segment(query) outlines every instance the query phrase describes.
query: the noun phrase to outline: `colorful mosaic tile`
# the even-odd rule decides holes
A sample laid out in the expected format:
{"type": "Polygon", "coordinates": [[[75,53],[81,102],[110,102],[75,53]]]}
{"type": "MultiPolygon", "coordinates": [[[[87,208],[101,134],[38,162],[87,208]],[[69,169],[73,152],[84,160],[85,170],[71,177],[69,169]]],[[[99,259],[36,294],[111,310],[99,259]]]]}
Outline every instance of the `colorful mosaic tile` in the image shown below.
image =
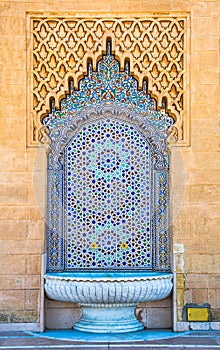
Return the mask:
{"type": "Polygon", "coordinates": [[[152,267],[151,210],[150,204],[151,190],[151,172],[152,166],[149,145],[140,133],[133,126],[115,120],[105,120],[84,126],[81,130],[66,147],[65,154],[65,179],[66,195],[65,199],[66,247],[67,254],[66,263],[66,268],[108,268],[121,266],[130,267],[152,267]]]}
{"type": "Polygon", "coordinates": [[[128,74],[128,70],[122,73],[119,68],[119,62],[115,60],[113,55],[105,55],[98,65],[96,73],[89,69],[89,74],[79,83],[79,90],[76,91],[72,89],[70,94],[65,99],[61,101],[61,105],[59,110],[53,110],[53,112],[43,119],[43,123],[50,129],[50,136],[52,140],[56,139],[58,130],[68,123],[72,118],[74,114],[90,106],[99,105],[104,105],[109,103],[123,107],[130,107],[135,111],[144,114],[144,118],[157,130],[158,137],[163,139],[167,132],[168,127],[173,124],[173,118],[166,113],[163,113],[156,109],[156,103],[146,91],[142,90],[138,90],[137,81],[133,77],[128,74]]]}
{"type": "Polygon", "coordinates": [[[129,75],[128,71],[120,72],[118,63],[110,53],[100,61],[96,72],[91,72],[82,80],[78,91],[73,91],[62,101],[60,111],[54,110],[44,120],[44,124],[50,129],[51,147],[48,159],[47,271],[66,271],[84,269],[133,269],[170,270],[169,255],[169,161],[165,143],[168,128],[173,122],[172,118],[156,109],[155,101],[145,92],[138,90],[135,79],[129,75]]]}

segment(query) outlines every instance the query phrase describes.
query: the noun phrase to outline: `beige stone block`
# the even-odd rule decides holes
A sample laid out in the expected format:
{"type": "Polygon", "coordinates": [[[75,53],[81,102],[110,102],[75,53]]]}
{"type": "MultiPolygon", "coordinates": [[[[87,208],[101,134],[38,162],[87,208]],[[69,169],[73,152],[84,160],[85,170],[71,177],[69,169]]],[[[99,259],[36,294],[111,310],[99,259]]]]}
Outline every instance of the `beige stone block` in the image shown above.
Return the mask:
{"type": "Polygon", "coordinates": [[[67,308],[63,309],[48,309],[46,310],[45,319],[45,324],[46,328],[51,329],[71,329],[76,322],[78,321],[81,316],[81,310],[76,308],[70,309],[65,309],[67,308]]]}
{"type": "Polygon", "coordinates": [[[187,12],[191,10],[192,6],[190,3],[185,1],[181,2],[177,1],[178,2],[172,2],[172,9],[173,11],[182,12],[187,12]]]}
{"type": "Polygon", "coordinates": [[[44,240],[45,232],[45,224],[44,220],[29,220],[28,223],[28,239],[40,239],[44,240]]]}
{"type": "MultiPolygon", "coordinates": [[[[42,13],[42,12],[46,11],[54,13],[62,12],[63,14],[63,9],[64,3],[62,2],[58,2],[53,0],[49,2],[44,2],[40,0],[35,2],[32,1],[34,0],[28,0],[25,2],[21,2],[17,3],[13,0],[12,2],[13,6],[11,8],[11,15],[17,14],[18,16],[22,16],[24,12],[29,11],[30,11],[30,5],[31,7],[31,12],[33,12],[37,11],[42,13]]],[[[79,10],[79,8],[80,2],[76,2],[66,1],[65,4],[65,12],[74,13],[79,10]]],[[[91,11],[88,7],[89,3],[87,1],[87,6],[84,6],[84,10],[82,9],[80,10],[84,12],[86,7],[86,11],[91,11]]]]}
{"type": "MultiPolygon", "coordinates": [[[[45,150],[44,148],[33,154],[28,154],[28,168],[32,175],[32,186],[30,196],[36,197],[35,198],[35,200],[38,200],[40,195],[40,197],[45,197],[46,189],[47,169],[47,159],[46,155],[45,150]]],[[[42,205],[42,202],[38,203],[42,205]]]]}
{"type": "Polygon", "coordinates": [[[193,254],[193,255],[191,258],[191,266],[192,272],[199,273],[214,273],[217,271],[219,271],[220,263],[218,255],[202,254],[193,254]]]}
{"type": "Polygon", "coordinates": [[[213,240],[204,240],[204,238],[202,239],[197,239],[192,241],[188,241],[185,245],[185,248],[186,254],[189,253],[193,253],[197,254],[201,253],[208,254],[216,254],[220,252],[220,242],[216,242],[215,246],[214,244],[213,246],[213,240]]]}
{"type": "Polygon", "coordinates": [[[208,0],[208,1],[201,2],[201,5],[203,6],[197,8],[196,6],[197,2],[193,1],[193,17],[196,16],[210,16],[214,15],[215,17],[219,12],[220,14],[220,5],[218,0],[216,1],[212,1],[208,0]],[[195,7],[195,11],[194,9],[195,7]]]}
{"type": "MultiPolygon", "coordinates": [[[[163,3],[152,3],[144,1],[140,2],[140,3],[139,7],[136,7],[136,1],[132,0],[128,1],[127,1],[123,10],[121,11],[134,11],[135,8],[135,12],[138,11],[154,12],[167,11],[172,11],[172,3],[169,3],[169,1],[167,1],[163,3]]],[[[115,5],[117,4],[116,2],[115,5]]]]}
{"type": "Polygon", "coordinates": [[[177,220],[189,220],[190,217],[191,221],[196,215],[197,217],[198,213],[203,212],[203,205],[200,204],[194,205],[185,204],[181,206],[180,210],[176,219],[174,222],[174,225],[177,220]]]}
{"type": "Polygon", "coordinates": [[[39,291],[33,290],[28,290],[26,291],[25,292],[25,310],[35,310],[37,311],[39,309],[40,293],[39,291]]]}
{"type": "Polygon", "coordinates": [[[18,35],[26,34],[25,33],[25,18],[13,16],[1,16],[1,18],[0,33],[3,35],[7,35],[14,32],[18,35]]]}
{"type": "MultiPolygon", "coordinates": [[[[205,85],[199,84],[192,84],[191,89],[191,100],[192,104],[204,104],[207,102],[212,103],[214,104],[219,103],[219,91],[218,84],[203,84],[205,85]]],[[[209,69],[217,64],[217,51],[216,53],[216,57],[212,57],[212,59],[207,57],[206,59],[211,61],[206,61],[202,62],[197,58],[195,57],[192,63],[193,64],[199,64],[200,68],[203,69],[209,69]]],[[[196,55],[198,54],[193,54],[196,55]]]]}
{"type": "Polygon", "coordinates": [[[202,118],[206,120],[211,119],[213,119],[213,116],[215,116],[219,115],[220,111],[220,105],[219,101],[216,103],[210,103],[210,101],[205,101],[205,103],[197,103],[191,104],[191,115],[193,116],[193,120],[195,118],[201,119],[202,118]]]}
{"type": "MultiPolygon", "coordinates": [[[[25,35],[16,35],[16,33],[7,33],[7,35],[1,36],[1,44],[5,51],[9,51],[13,49],[12,48],[16,51],[23,51],[23,53],[26,49],[26,39],[25,35]],[[13,34],[15,35],[10,35],[13,34]]],[[[25,67],[21,67],[23,66],[19,67],[23,70],[25,70],[25,67]]]]}
{"type": "Polygon", "coordinates": [[[24,301],[25,295],[23,290],[9,290],[5,291],[0,291],[0,310],[14,310],[12,311],[19,310],[24,310],[24,301]]]}
{"type": "Polygon", "coordinates": [[[210,140],[209,146],[210,148],[211,142],[215,144],[218,143],[219,145],[219,134],[220,136],[219,124],[218,120],[214,119],[210,119],[204,120],[204,118],[193,118],[192,126],[192,130],[193,140],[192,146],[194,146],[195,142],[199,142],[198,138],[200,137],[200,143],[204,143],[206,140],[210,140]],[[198,137],[195,140],[194,137],[198,137]]]}
{"type": "Polygon", "coordinates": [[[24,255],[11,255],[11,252],[9,251],[8,250],[8,255],[4,255],[7,253],[7,250],[5,250],[2,254],[1,252],[0,259],[1,273],[10,275],[13,274],[17,275],[26,273],[26,256],[24,255]]]}
{"type": "Polygon", "coordinates": [[[162,300],[155,301],[149,302],[141,303],[138,305],[142,308],[168,308],[172,306],[172,298],[171,296],[162,300]]]}
{"type": "Polygon", "coordinates": [[[23,289],[24,282],[24,276],[20,275],[16,275],[2,274],[4,275],[0,275],[0,289],[3,290],[18,290],[23,289]]]}
{"type": "Polygon", "coordinates": [[[33,171],[40,170],[42,170],[42,166],[38,167],[38,161],[36,165],[36,163],[37,159],[41,160],[42,159],[41,155],[44,153],[45,155],[45,151],[43,150],[39,151],[41,150],[34,148],[28,148],[27,152],[28,166],[28,171],[30,171],[33,175],[33,171]]]}
{"type": "Polygon", "coordinates": [[[191,73],[191,80],[192,84],[217,84],[218,82],[218,72],[216,67],[214,66],[211,70],[210,68],[201,70],[199,69],[193,69],[191,73]]]}
{"type": "MultiPolygon", "coordinates": [[[[116,9],[116,4],[113,2],[105,2],[104,6],[102,8],[102,4],[100,0],[95,0],[92,2],[86,4],[86,1],[82,0],[84,1],[78,3],[78,9],[81,11],[83,11],[83,7],[84,9],[89,7],[89,10],[94,11],[103,11],[103,10],[108,12],[115,11],[116,9]]],[[[122,4],[124,4],[124,1],[120,1],[118,4],[118,8],[123,8],[122,4]]],[[[139,8],[139,5],[138,6],[139,8]]]]}
{"type": "Polygon", "coordinates": [[[0,201],[2,204],[11,205],[24,204],[28,202],[28,192],[27,187],[21,184],[9,184],[11,183],[5,184],[5,183],[0,185],[0,201]]]}
{"type": "Polygon", "coordinates": [[[7,97],[5,95],[1,97],[0,114],[0,116],[4,116],[6,118],[16,120],[14,119],[21,121],[19,122],[25,123],[24,118],[24,117],[26,113],[26,108],[25,101],[23,100],[19,101],[19,105],[17,102],[16,104],[16,100],[12,100],[9,102],[7,97]]]}
{"type": "Polygon", "coordinates": [[[29,206],[27,212],[27,216],[28,220],[33,221],[41,220],[44,219],[44,207],[41,207],[36,205],[34,206],[29,206]]]}
{"type": "Polygon", "coordinates": [[[27,207],[23,206],[0,206],[0,220],[14,220],[12,219],[19,220],[23,220],[27,219],[28,214],[27,207]]]}
{"type": "Polygon", "coordinates": [[[208,296],[207,300],[210,304],[212,308],[220,308],[220,289],[208,289],[208,296]]]}
{"type": "Polygon", "coordinates": [[[4,275],[0,275],[0,285],[2,290],[6,290],[33,289],[39,289],[40,285],[40,276],[34,275],[28,275],[30,276],[22,275],[16,275],[2,274],[4,275]]]}
{"type": "Polygon", "coordinates": [[[32,274],[34,275],[29,275],[25,276],[24,281],[24,289],[39,289],[40,287],[40,283],[41,279],[40,275],[38,275],[32,274]]]}
{"type": "Polygon", "coordinates": [[[185,290],[184,293],[184,305],[188,303],[192,303],[192,290],[185,290]]]}
{"type": "Polygon", "coordinates": [[[47,191],[46,186],[46,177],[44,173],[36,173],[36,171],[33,175],[33,188],[29,188],[29,193],[28,197],[30,205],[35,205],[38,209],[40,212],[43,217],[45,212],[46,199],[46,195],[47,191]]]}
{"type": "Polygon", "coordinates": [[[171,308],[161,308],[153,309],[149,308],[151,309],[147,309],[147,328],[171,328],[172,326],[172,312],[171,308]]]}
{"type": "MultiPolygon", "coordinates": [[[[2,72],[2,82],[5,84],[13,84],[14,86],[15,82],[17,82],[22,85],[26,83],[26,73],[24,69],[18,69],[10,70],[10,67],[5,65],[4,68],[4,70],[2,72]]],[[[14,109],[13,114],[10,116],[15,119],[16,119],[17,113],[16,109],[14,109]]],[[[13,55],[13,51],[11,51],[11,55],[13,55]]],[[[25,122],[24,125],[22,126],[25,126],[25,122]]],[[[24,114],[23,117],[25,116],[24,114]]]]}
{"type": "Polygon", "coordinates": [[[10,9],[10,3],[9,1],[5,1],[5,2],[0,3],[0,17],[5,17],[7,16],[10,9]]]}
{"type": "Polygon", "coordinates": [[[215,240],[216,242],[216,238],[218,239],[220,223],[220,217],[218,218],[210,218],[212,219],[208,221],[206,226],[207,230],[207,231],[209,234],[209,238],[215,240]]]}
{"type": "Polygon", "coordinates": [[[219,184],[220,172],[220,171],[206,171],[204,174],[204,171],[198,171],[200,170],[196,171],[187,172],[186,177],[186,183],[191,185],[194,184],[208,184],[217,185],[219,184]]]}
{"type": "Polygon", "coordinates": [[[212,321],[214,321],[215,323],[215,321],[219,322],[220,320],[220,308],[216,308],[218,309],[212,309],[212,321]]]}
{"type": "Polygon", "coordinates": [[[219,219],[220,217],[220,208],[219,204],[210,204],[206,206],[206,209],[208,217],[215,220],[215,219],[219,219]]]}
{"type": "Polygon", "coordinates": [[[198,17],[194,17],[191,23],[192,23],[192,37],[193,35],[196,36],[198,38],[202,36],[209,36],[213,35],[214,37],[219,30],[219,18],[216,12],[216,16],[209,16],[205,13],[204,12],[204,16],[198,17]]]}
{"type": "Polygon", "coordinates": [[[193,289],[192,292],[192,302],[196,304],[202,304],[207,303],[208,299],[208,289],[193,289]]]}
{"type": "Polygon", "coordinates": [[[23,220],[0,220],[0,239],[3,240],[11,239],[20,240],[20,239],[23,240],[25,239],[28,231],[28,228],[27,221],[23,220]]]}
{"type": "Polygon", "coordinates": [[[3,184],[7,184],[9,183],[14,184],[12,183],[18,184],[22,184],[26,186],[30,185],[32,181],[32,174],[27,172],[0,172],[0,183],[3,184]]]}
{"type": "Polygon", "coordinates": [[[38,322],[39,318],[39,312],[33,311],[29,311],[23,310],[21,311],[17,310],[13,310],[11,311],[0,311],[0,322],[3,323],[31,323],[38,322]]]}
{"type": "MultiPolygon", "coordinates": [[[[193,67],[200,67],[200,69],[211,70],[216,69],[216,65],[218,64],[218,51],[216,46],[215,50],[200,51],[194,52],[191,55],[191,64],[196,65],[193,67]]],[[[193,90],[192,91],[193,95],[195,93],[198,88],[200,92],[208,101],[209,99],[209,92],[214,90],[214,87],[212,86],[213,82],[211,85],[202,83],[199,88],[199,86],[196,86],[192,85],[193,90]],[[203,93],[202,91],[203,88],[203,93]]],[[[217,91],[218,90],[218,86],[216,84],[215,90],[217,91]]],[[[192,81],[192,84],[194,84],[194,81],[192,81]]],[[[201,101],[204,105],[204,100],[203,102],[201,101]]],[[[200,101],[197,102],[200,103],[200,101]]]]}
{"type": "MultiPolygon", "coordinates": [[[[24,97],[25,95],[26,97],[26,85],[24,84],[10,84],[2,83],[0,86],[0,96],[4,97],[3,98],[3,102],[5,102],[9,104],[11,103],[11,100],[17,101],[17,104],[19,101],[23,101],[24,97]]],[[[25,61],[25,57],[24,55],[24,59],[25,61]]],[[[22,65],[22,60],[21,63],[22,65]]],[[[15,112],[16,114],[16,109],[15,112]]]]}
{"type": "Polygon", "coordinates": [[[208,225],[210,221],[210,219],[206,210],[206,206],[204,204],[203,206],[203,210],[198,211],[197,216],[195,214],[193,219],[192,217],[192,225],[191,225],[193,236],[196,240],[196,238],[201,240],[212,238],[212,232],[207,228],[209,227],[208,225]],[[210,236],[211,234],[211,238],[210,236]]]}
{"type": "Polygon", "coordinates": [[[19,171],[23,172],[27,170],[27,159],[26,152],[16,152],[12,151],[6,152],[1,152],[0,150],[1,169],[2,172],[10,172],[8,171],[15,172],[19,172],[19,171]]]}
{"type": "MultiPolygon", "coordinates": [[[[212,289],[212,288],[215,289],[220,289],[220,276],[217,272],[216,270],[216,273],[212,274],[208,276],[208,287],[212,289]]],[[[206,277],[207,279],[207,276],[206,277]]]]}
{"type": "Polygon", "coordinates": [[[28,203],[31,205],[37,205],[38,203],[37,204],[37,199],[35,195],[35,191],[32,183],[32,187],[29,187],[28,190],[28,203]]]}
{"type": "Polygon", "coordinates": [[[209,284],[208,277],[206,274],[198,274],[194,273],[192,274],[188,274],[186,275],[185,284],[185,288],[188,289],[201,289],[208,288],[209,284]]]}
{"type": "MultiPolygon", "coordinates": [[[[209,151],[218,151],[219,147],[219,138],[220,137],[216,136],[216,127],[215,128],[215,133],[213,137],[208,136],[208,131],[207,129],[207,133],[205,137],[205,131],[202,131],[201,129],[201,133],[203,132],[204,132],[204,136],[202,136],[202,133],[199,137],[199,133],[197,131],[194,133],[192,134],[194,135],[193,138],[191,145],[192,145],[193,150],[202,152],[209,151]]],[[[196,125],[195,128],[196,130],[196,125]]],[[[212,132],[214,131],[213,129],[212,132]]]]}
{"type": "Polygon", "coordinates": [[[44,252],[44,242],[41,240],[24,240],[26,241],[19,240],[13,241],[15,240],[10,240],[6,241],[0,240],[0,254],[4,254],[6,250],[12,254],[36,254],[40,254],[44,252]]]}
{"type": "MultiPolygon", "coordinates": [[[[16,35],[14,38],[14,43],[12,40],[13,36],[7,36],[8,40],[11,41],[11,45],[7,50],[5,45],[4,48],[1,52],[1,57],[3,68],[3,75],[6,71],[10,72],[10,64],[13,65],[13,69],[14,68],[10,74],[15,77],[15,72],[23,72],[23,75],[26,71],[26,69],[25,65],[19,65],[16,63],[24,61],[25,57],[25,50],[20,49],[20,51],[16,45],[16,35]]],[[[17,85],[18,84],[24,84],[27,82],[25,80],[21,81],[18,79],[14,79],[14,80],[9,82],[9,84],[17,85]]],[[[25,35],[22,36],[18,34],[18,38],[22,41],[20,42],[25,42],[25,35]]],[[[8,79],[4,74],[4,81],[7,85],[7,79],[8,79]]]]}
{"type": "Polygon", "coordinates": [[[192,238],[191,227],[191,222],[189,219],[187,220],[184,219],[184,220],[179,219],[175,221],[173,225],[173,232],[172,230],[174,241],[176,241],[176,239],[181,239],[184,237],[185,240],[190,239],[192,238]]]}
{"type": "Polygon", "coordinates": [[[211,171],[215,170],[219,171],[220,165],[220,157],[218,152],[213,152],[215,151],[209,152],[195,152],[191,151],[189,152],[185,152],[183,155],[185,166],[188,171],[198,171],[198,169],[201,171],[206,171],[208,168],[210,172],[211,171]]]}
{"type": "Polygon", "coordinates": [[[41,262],[42,258],[41,255],[28,255],[27,258],[27,274],[32,275],[39,275],[41,272],[41,262]]]}

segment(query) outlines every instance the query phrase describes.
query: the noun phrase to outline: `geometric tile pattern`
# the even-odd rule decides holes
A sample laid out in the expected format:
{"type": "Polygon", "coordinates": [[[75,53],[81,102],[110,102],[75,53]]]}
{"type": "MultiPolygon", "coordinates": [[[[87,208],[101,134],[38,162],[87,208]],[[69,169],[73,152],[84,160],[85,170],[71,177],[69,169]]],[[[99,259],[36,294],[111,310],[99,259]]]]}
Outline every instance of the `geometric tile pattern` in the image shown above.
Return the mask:
{"type": "Polygon", "coordinates": [[[166,148],[167,129],[173,124],[173,119],[166,113],[157,110],[155,102],[144,90],[139,91],[135,80],[128,71],[121,72],[117,61],[109,50],[99,63],[95,72],[90,68],[87,76],[82,80],[78,91],[71,90],[69,95],[62,102],[59,110],[53,109],[43,122],[49,131],[50,145],[48,164],[47,271],[122,269],[170,270],[169,251],[170,247],[169,230],[169,160],[166,148]]]}
{"type": "Polygon", "coordinates": [[[65,219],[66,268],[107,268],[128,267],[152,268],[152,245],[151,208],[150,204],[151,198],[152,169],[150,147],[140,132],[131,125],[108,119],[84,126],[65,148],[65,196],[64,203],[65,219]]]}
{"type": "Polygon", "coordinates": [[[66,98],[61,101],[60,109],[56,110],[54,109],[52,113],[43,118],[43,124],[49,128],[51,141],[55,142],[57,138],[57,131],[72,120],[73,114],[91,106],[98,105],[102,105],[110,103],[114,103],[115,106],[126,107],[130,106],[135,111],[145,114],[144,118],[156,129],[158,137],[160,138],[162,142],[167,135],[167,130],[174,122],[172,117],[170,117],[168,113],[163,113],[156,109],[156,103],[154,99],[143,90],[138,90],[137,81],[130,75],[128,69],[121,73],[119,63],[109,51],[99,62],[97,67],[97,71],[93,72],[90,65],[88,76],[81,80],[78,91],[72,90],[66,98]]]}

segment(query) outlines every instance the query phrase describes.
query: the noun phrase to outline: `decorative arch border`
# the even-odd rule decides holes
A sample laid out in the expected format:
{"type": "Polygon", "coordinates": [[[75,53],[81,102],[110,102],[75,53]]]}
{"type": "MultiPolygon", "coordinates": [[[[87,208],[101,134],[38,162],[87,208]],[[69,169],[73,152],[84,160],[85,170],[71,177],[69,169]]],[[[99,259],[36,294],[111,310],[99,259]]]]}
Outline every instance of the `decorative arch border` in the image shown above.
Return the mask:
{"type": "Polygon", "coordinates": [[[66,145],[77,131],[77,130],[81,128],[84,123],[88,123],[96,120],[110,118],[116,118],[119,120],[125,121],[137,127],[145,137],[149,144],[152,150],[152,154],[154,162],[154,166],[156,170],[168,169],[168,164],[165,140],[159,139],[155,128],[146,120],[145,116],[138,113],[131,109],[125,107],[119,106],[110,105],[91,107],[85,109],[79,113],[76,114],[68,124],[62,127],[59,131],[59,137],[51,143],[53,144],[51,151],[53,158],[53,166],[54,170],[62,168],[63,164],[63,154],[65,145],[66,145]]]}
{"type": "Polygon", "coordinates": [[[189,145],[189,97],[187,89],[188,84],[189,18],[188,14],[173,15],[149,14],[144,16],[139,14],[125,15],[110,15],[104,14],[75,16],[67,13],[62,15],[33,13],[28,15],[28,35],[29,51],[28,62],[30,69],[30,74],[28,78],[28,124],[28,144],[33,146],[40,143],[39,139],[48,132],[42,124],[42,120],[49,112],[51,108],[51,99],[55,100],[55,107],[59,109],[60,102],[70,90],[69,82],[73,79],[74,89],[78,89],[80,80],[87,74],[88,62],[91,62],[94,70],[106,49],[107,40],[111,40],[113,53],[120,63],[120,69],[123,69],[129,60],[130,72],[137,80],[139,89],[147,86],[147,91],[157,102],[157,108],[165,111],[174,118],[175,123],[170,129],[171,138],[178,145],[189,145]]]}
{"type": "Polygon", "coordinates": [[[64,250],[63,215],[63,205],[64,191],[63,193],[64,175],[63,157],[65,147],[77,132],[81,129],[83,125],[92,123],[99,120],[114,119],[126,122],[135,126],[142,134],[146,139],[152,151],[153,161],[153,177],[154,189],[152,206],[153,216],[153,221],[152,226],[154,241],[153,270],[160,271],[170,271],[170,244],[169,221],[169,176],[168,155],[164,144],[157,138],[156,131],[142,115],[137,115],[135,112],[128,109],[110,105],[108,106],[101,106],[85,109],[61,129],[57,142],[52,141],[52,147],[49,148],[48,161],[48,177],[47,196],[48,200],[47,223],[47,232],[46,236],[47,240],[47,271],[63,271],[65,268],[64,250]]]}

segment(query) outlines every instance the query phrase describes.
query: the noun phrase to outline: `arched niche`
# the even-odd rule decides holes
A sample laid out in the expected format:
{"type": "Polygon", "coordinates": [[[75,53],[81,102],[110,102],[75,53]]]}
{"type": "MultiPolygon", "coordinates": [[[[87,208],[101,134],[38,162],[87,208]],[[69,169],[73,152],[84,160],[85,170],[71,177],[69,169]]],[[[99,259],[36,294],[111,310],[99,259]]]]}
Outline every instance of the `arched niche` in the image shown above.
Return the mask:
{"type": "MultiPolygon", "coordinates": [[[[80,83],[78,90],[70,89],[70,93],[62,102],[59,110],[52,109],[51,113],[43,120],[46,132],[45,136],[50,144],[48,155],[47,228],[47,271],[70,271],[76,269],[146,269],[158,271],[165,271],[170,270],[169,198],[169,158],[166,146],[166,142],[174,120],[166,112],[157,110],[155,101],[143,90],[138,90],[136,80],[125,71],[120,72],[118,62],[109,51],[100,61],[95,72],[90,68],[88,74],[80,83]],[[118,184],[113,192],[120,193],[122,204],[117,212],[120,201],[118,197],[114,211],[119,218],[111,221],[111,209],[104,214],[107,201],[102,206],[97,204],[93,206],[83,206],[83,197],[86,192],[86,200],[94,201],[91,189],[92,183],[87,183],[87,179],[89,171],[89,153],[93,159],[94,167],[92,176],[99,176],[100,162],[107,158],[112,163],[114,156],[118,168],[114,169],[110,183],[105,183],[105,187],[118,184]],[[125,173],[126,185],[123,191],[122,175],[117,178],[117,169],[121,174],[123,170],[122,162],[125,152],[129,153],[130,148],[122,150],[123,138],[137,144],[132,150],[137,156],[131,161],[124,162],[128,169],[125,173]],[[138,202],[134,205],[135,195],[131,195],[127,213],[123,208],[130,189],[144,197],[138,210],[138,202]],[[91,144],[91,137],[94,133],[94,144],[101,149],[99,156],[93,148],[84,149],[82,143],[76,147],[77,139],[81,138],[85,144],[91,144]],[[135,178],[137,184],[129,189],[128,174],[134,168],[141,171],[135,178]],[[98,142],[99,134],[93,131],[100,128],[107,124],[111,125],[111,132],[102,134],[103,143],[98,142]],[[121,132],[126,128],[125,134],[116,141],[114,132],[117,124],[121,132]],[[128,215],[132,210],[137,213],[134,224],[130,223],[128,215]],[[82,198],[81,202],[74,201],[74,187],[79,191],[78,195],[82,198]],[[135,131],[138,142],[128,134],[129,129],[135,131]],[[100,242],[109,239],[112,243],[109,249],[108,244],[99,246],[100,242]],[[112,139],[111,152],[106,145],[107,137],[112,139]],[[140,178],[144,168],[148,175],[144,180],[140,178]],[[143,144],[145,149],[145,155],[141,151],[138,144],[143,144]],[[74,216],[68,222],[68,215],[74,212],[74,216]],[[72,155],[73,149],[76,149],[77,157],[72,155]],[[89,210],[88,219],[83,210],[89,210]],[[73,230],[71,222],[77,224],[73,230]],[[81,174],[83,178],[73,179],[81,174]],[[77,205],[81,208],[79,213],[76,209],[77,205]],[[116,151],[117,147],[121,149],[121,153],[116,151]],[[147,181],[148,187],[142,184],[147,181]],[[78,167],[78,174],[74,170],[78,167]],[[70,189],[70,196],[68,192],[68,185],[70,189]],[[138,224],[137,217],[141,217],[138,224]],[[83,180],[86,170],[87,174],[83,180]],[[146,207],[142,208],[146,202],[146,207]]],[[[108,178],[102,167],[100,182],[108,178]]],[[[103,199],[106,194],[101,191],[103,199]]]]}

